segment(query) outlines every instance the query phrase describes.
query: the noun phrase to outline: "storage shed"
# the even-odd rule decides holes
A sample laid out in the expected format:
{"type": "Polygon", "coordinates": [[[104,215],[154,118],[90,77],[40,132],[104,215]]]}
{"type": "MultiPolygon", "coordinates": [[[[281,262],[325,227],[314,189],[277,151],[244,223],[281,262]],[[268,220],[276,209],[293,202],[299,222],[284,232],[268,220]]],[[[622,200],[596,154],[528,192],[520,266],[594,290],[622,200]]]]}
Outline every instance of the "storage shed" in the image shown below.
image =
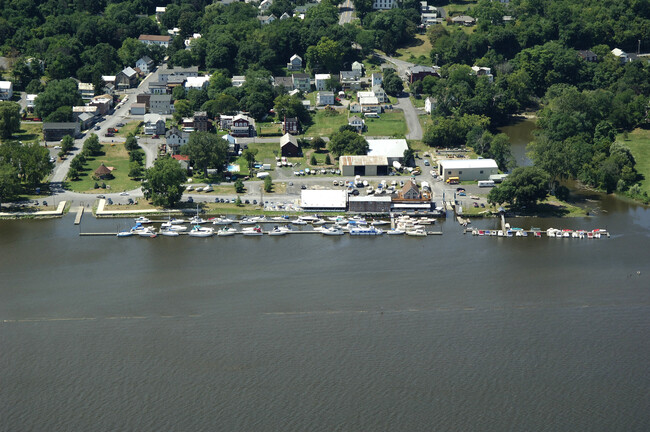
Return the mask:
{"type": "Polygon", "coordinates": [[[343,176],[353,176],[357,175],[366,176],[383,176],[388,175],[389,164],[386,156],[341,156],[339,159],[339,167],[343,176]]]}
{"type": "Polygon", "coordinates": [[[494,159],[448,159],[448,160],[438,160],[438,168],[439,174],[445,182],[449,177],[458,177],[460,181],[469,181],[488,180],[491,175],[498,174],[498,167],[494,159]]]}

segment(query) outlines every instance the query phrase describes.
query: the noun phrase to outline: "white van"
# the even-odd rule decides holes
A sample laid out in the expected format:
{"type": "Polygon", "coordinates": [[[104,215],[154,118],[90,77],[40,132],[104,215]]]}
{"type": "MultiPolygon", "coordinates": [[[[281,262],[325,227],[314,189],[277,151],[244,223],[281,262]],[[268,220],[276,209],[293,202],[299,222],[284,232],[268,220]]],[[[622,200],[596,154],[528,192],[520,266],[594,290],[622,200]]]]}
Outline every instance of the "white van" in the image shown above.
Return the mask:
{"type": "Polygon", "coordinates": [[[482,181],[478,181],[478,186],[481,187],[493,187],[495,186],[495,182],[491,180],[484,180],[482,181]]]}

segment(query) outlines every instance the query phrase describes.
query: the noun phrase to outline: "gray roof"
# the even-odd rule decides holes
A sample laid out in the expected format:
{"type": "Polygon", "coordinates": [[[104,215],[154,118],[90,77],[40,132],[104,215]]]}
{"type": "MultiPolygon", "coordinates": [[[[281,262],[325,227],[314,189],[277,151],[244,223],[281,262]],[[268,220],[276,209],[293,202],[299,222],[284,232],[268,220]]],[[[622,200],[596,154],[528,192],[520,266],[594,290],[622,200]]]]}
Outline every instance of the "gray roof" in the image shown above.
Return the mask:
{"type": "Polygon", "coordinates": [[[437,69],[433,67],[418,65],[408,68],[408,72],[412,74],[415,73],[437,73],[438,69],[437,69]]]}
{"type": "Polygon", "coordinates": [[[274,77],[274,83],[276,86],[293,87],[293,82],[291,77],[274,77]]]}
{"type": "Polygon", "coordinates": [[[148,64],[154,63],[153,62],[153,60],[149,57],[145,55],[138,60],[141,60],[148,64]]]}
{"type": "Polygon", "coordinates": [[[91,119],[95,116],[89,113],[83,113],[78,116],[78,120],[83,122],[91,119]]]}
{"type": "Polygon", "coordinates": [[[124,74],[128,77],[130,78],[137,74],[137,73],[134,69],[130,67],[126,67],[122,72],[124,74]]]}
{"type": "Polygon", "coordinates": [[[359,78],[359,72],[357,71],[340,71],[340,78],[343,79],[354,80],[359,78]]]}
{"type": "Polygon", "coordinates": [[[322,96],[329,96],[334,97],[334,93],[330,91],[321,91],[317,93],[319,94],[317,95],[322,96]]]}
{"type": "Polygon", "coordinates": [[[301,79],[309,79],[310,77],[311,76],[305,73],[294,73],[296,74],[292,74],[292,78],[301,79]]]}
{"type": "Polygon", "coordinates": [[[76,122],[58,122],[54,123],[43,123],[43,129],[76,129],[78,125],[76,122]]]}

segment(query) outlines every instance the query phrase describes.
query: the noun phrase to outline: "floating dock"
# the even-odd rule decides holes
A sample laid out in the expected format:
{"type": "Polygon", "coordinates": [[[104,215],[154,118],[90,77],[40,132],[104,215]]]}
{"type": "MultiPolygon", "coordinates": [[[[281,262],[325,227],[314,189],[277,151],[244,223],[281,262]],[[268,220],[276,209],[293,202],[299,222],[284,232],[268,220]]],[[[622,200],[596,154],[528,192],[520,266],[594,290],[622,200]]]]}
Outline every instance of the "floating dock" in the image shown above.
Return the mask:
{"type": "Polygon", "coordinates": [[[75,225],[79,225],[81,222],[82,217],[84,212],[84,208],[83,206],[79,206],[77,212],[74,223],[75,225]]]}
{"type": "MultiPolygon", "coordinates": [[[[92,237],[103,236],[109,236],[116,237],[118,233],[114,232],[80,232],[79,235],[82,236],[88,236],[92,237]]],[[[301,234],[322,234],[321,231],[305,230],[299,231],[297,230],[288,232],[284,235],[301,234]]],[[[440,231],[427,231],[427,236],[441,235],[444,233],[440,231]]],[[[370,235],[354,236],[355,237],[379,237],[387,235],[385,231],[384,234],[374,236],[370,235]]],[[[178,232],[179,236],[189,236],[189,232],[178,232]]],[[[232,234],[235,235],[239,235],[243,236],[243,232],[239,231],[232,234]]],[[[268,232],[263,232],[263,236],[270,236],[268,232]]],[[[271,237],[279,237],[283,235],[275,235],[271,237]]],[[[214,237],[219,237],[215,231],[214,237]]],[[[161,233],[155,233],[159,236],[163,236],[161,233]]],[[[136,233],[132,237],[139,237],[136,233]]],[[[344,235],[349,235],[349,233],[345,233],[344,235]]],[[[402,235],[405,237],[410,237],[406,235],[402,235]]],[[[261,237],[259,236],[250,236],[253,237],[261,237]]],[[[339,237],[337,236],[330,236],[333,237],[339,237]]],[[[331,237],[327,236],[323,235],[326,237],[331,237]]]]}

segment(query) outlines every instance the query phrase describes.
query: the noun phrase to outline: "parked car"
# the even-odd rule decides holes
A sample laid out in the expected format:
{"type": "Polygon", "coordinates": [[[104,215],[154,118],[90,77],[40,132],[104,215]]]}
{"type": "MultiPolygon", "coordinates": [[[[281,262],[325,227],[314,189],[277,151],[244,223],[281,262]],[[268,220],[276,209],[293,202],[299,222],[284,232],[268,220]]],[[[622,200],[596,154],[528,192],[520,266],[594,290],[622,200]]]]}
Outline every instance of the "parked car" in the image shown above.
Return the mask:
{"type": "Polygon", "coordinates": [[[94,129],[96,130],[100,130],[101,128],[101,126],[100,125],[96,125],[94,129]]]}
{"type": "Polygon", "coordinates": [[[301,189],[304,190],[308,188],[303,184],[302,186],[301,184],[301,189]]]}
{"type": "Polygon", "coordinates": [[[194,201],[193,202],[193,197],[189,196],[187,200],[188,203],[193,203],[194,201]]]}
{"type": "Polygon", "coordinates": [[[159,136],[156,134],[155,133],[152,137],[152,139],[159,139],[159,136]]]}
{"type": "Polygon", "coordinates": [[[106,198],[104,197],[106,196],[101,194],[96,196],[98,197],[96,198],[102,199],[106,198]]]}

